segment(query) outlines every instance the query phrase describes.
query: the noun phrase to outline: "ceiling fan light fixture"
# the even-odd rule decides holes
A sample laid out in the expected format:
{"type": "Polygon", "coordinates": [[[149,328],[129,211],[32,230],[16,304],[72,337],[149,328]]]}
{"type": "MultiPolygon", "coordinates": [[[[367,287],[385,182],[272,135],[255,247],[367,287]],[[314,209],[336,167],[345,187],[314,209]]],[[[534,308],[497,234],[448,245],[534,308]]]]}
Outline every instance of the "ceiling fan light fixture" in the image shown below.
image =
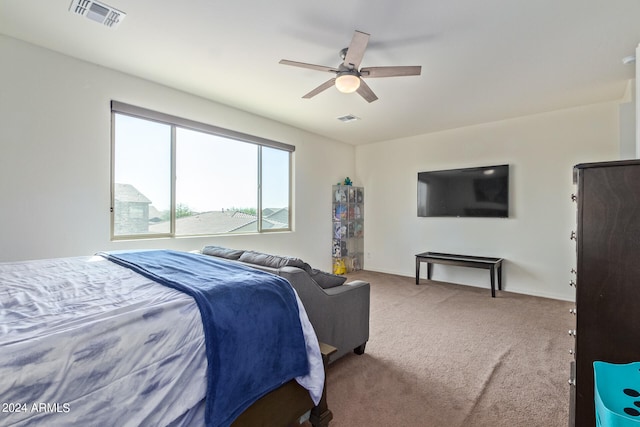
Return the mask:
{"type": "Polygon", "coordinates": [[[352,93],[358,90],[360,83],[360,79],[357,75],[350,73],[346,73],[340,75],[336,77],[335,81],[335,85],[338,91],[342,93],[352,93]]]}
{"type": "Polygon", "coordinates": [[[378,99],[378,98],[362,77],[374,77],[417,76],[421,74],[421,66],[399,66],[371,67],[359,68],[369,40],[369,34],[356,30],[348,47],[339,52],[343,62],[337,67],[331,67],[286,60],[280,60],[280,64],[293,66],[331,73],[336,76],[326,81],[306,94],[302,98],[309,99],[334,86],[342,93],[351,93],[356,92],[366,101],[370,103],[378,99]]]}

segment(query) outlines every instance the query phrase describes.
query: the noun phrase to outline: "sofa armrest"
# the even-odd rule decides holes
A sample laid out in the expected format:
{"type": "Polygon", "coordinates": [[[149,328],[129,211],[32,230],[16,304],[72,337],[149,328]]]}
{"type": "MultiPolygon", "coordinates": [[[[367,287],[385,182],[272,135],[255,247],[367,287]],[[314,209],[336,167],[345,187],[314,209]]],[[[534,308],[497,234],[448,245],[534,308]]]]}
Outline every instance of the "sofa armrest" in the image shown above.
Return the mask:
{"type": "Polygon", "coordinates": [[[322,290],[329,295],[338,295],[345,292],[351,292],[353,289],[363,287],[369,287],[370,285],[369,283],[361,280],[354,280],[356,281],[347,282],[340,286],[335,287],[322,290]]]}
{"type": "Polygon", "coordinates": [[[339,350],[331,360],[336,359],[368,341],[369,335],[370,283],[359,280],[347,283],[333,288],[323,289],[303,270],[293,267],[284,267],[279,270],[279,274],[290,282],[298,294],[305,308],[319,340],[335,347],[339,350]]]}

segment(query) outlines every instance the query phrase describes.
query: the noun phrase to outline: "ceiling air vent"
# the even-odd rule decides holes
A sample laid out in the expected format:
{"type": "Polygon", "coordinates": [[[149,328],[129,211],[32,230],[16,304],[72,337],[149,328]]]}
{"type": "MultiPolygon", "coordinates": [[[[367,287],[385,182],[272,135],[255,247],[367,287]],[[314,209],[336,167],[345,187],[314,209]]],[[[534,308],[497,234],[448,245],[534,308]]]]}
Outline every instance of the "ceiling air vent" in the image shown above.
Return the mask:
{"type": "Polygon", "coordinates": [[[73,0],[70,6],[69,11],[76,14],[81,15],[111,28],[115,28],[119,25],[126,15],[125,13],[103,3],[91,0],[73,0]]]}
{"type": "Polygon", "coordinates": [[[358,120],[360,120],[360,118],[352,114],[350,114],[336,118],[339,120],[346,123],[358,120]]]}

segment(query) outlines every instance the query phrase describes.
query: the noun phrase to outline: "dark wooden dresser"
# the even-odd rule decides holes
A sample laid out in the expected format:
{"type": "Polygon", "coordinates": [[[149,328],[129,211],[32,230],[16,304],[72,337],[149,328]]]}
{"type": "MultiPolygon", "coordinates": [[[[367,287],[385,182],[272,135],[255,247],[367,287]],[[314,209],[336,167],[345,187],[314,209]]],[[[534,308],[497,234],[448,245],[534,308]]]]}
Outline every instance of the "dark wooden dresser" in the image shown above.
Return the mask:
{"type": "Polygon", "coordinates": [[[580,164],[574,167],[574,182],[577,186],[577,231],[571,235],[576,240],[577,264],[575,268],[576,304],[576,329],[568,332],[575,337],[575,359],[571,368],[571,404],[569,420],[570,426],[583,427],[592,427],[596,425],[595,418],[593,361],[599,360],[614,363],[626,363],[640,361],[640,160],[580,164]]]}

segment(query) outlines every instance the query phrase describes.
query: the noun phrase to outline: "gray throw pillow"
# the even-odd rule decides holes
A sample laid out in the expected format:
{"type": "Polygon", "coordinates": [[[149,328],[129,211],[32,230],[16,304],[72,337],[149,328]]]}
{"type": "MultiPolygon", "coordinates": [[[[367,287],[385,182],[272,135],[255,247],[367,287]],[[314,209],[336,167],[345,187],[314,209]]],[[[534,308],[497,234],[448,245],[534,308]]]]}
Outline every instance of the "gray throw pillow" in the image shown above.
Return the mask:
{"type": "Polygon", "coordinates": [[[305,269],[310,268],[305,262],[298,258],[289,257],[273,255],[254,251],[244,251],[244,253],[240,256],[239,261],[273,268],[280,268],[286,266],[291,266],[305,269]]]}
{"type": "Polygon", "coordinates": [[[315,282],[324,289],[340,286],[346,281],[346,277],[325,272],[316,269],[312,269],[310,275],[315,282]]]}
{"type": "Polygon", "coordinates": [[[205,246],[202,250],[202,254],[208,255],[234,260],[238,260],[244,252],[244,250],[238,250],[217,246],[209,245],[211,246],[205,246]]]}

